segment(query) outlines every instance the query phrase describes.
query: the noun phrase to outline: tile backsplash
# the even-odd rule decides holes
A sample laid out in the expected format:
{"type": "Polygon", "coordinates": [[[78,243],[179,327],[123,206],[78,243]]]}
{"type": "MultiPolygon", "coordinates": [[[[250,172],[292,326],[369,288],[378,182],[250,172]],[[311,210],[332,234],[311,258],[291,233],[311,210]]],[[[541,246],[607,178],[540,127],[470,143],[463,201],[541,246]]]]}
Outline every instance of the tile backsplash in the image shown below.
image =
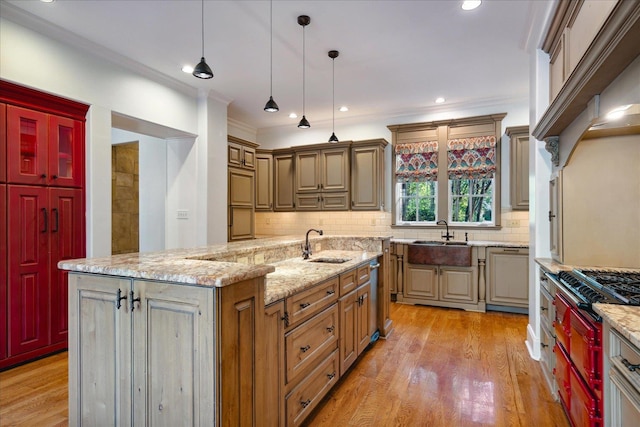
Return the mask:
{"type": "MultiPolygon", "coordinates": [[[[303,234],[310,228],[321,228],[327,235],[345,235],[356,234],[381,235],[391,235],[396,238],[410,238],[432,240],[440,240],[441,229],[391,228],[391,213],[378,211],[372,212],[363,212],[350,211],[346,212],[255,212],[255,228],[257,237],[268,235],[296,235],[303,234]]],[[[498,230],[488,230],[458,229],[452,228],[455,234],[455,240],[463,240],[466,231],[470,240],[529,242],[529,213],[525,211],[512,211],[505,208],[501,213],[502,228],[498,230]]]]}

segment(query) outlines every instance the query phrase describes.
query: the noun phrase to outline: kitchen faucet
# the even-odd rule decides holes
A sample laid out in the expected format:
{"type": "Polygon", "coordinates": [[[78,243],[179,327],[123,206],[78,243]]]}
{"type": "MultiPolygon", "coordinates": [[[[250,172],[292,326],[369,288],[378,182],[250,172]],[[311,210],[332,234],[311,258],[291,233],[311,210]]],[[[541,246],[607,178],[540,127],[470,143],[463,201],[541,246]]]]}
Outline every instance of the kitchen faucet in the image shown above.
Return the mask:
{"type": "Polygon", "coordinates": [[[441,233],[441,237],[446,239],[447,243],[450,239],[454,238],[454,234],[449,234],[449,229],[448,224],[446,220],[440,220],[435,224],[439,225],[444,224],[446,228],[446,234],[442,235],[441,233]]]}
{"type": "Polygon", "coordinates": [[[309,241],[309,233],[312,231],[318,232],[317,233],[322,236],[324,231],[315,229],[309,229],[306,233],[305,243],[302,249],[302,253],[303,259],[309,259],[309,258],[312,253],[311,247],[309,241]]]}

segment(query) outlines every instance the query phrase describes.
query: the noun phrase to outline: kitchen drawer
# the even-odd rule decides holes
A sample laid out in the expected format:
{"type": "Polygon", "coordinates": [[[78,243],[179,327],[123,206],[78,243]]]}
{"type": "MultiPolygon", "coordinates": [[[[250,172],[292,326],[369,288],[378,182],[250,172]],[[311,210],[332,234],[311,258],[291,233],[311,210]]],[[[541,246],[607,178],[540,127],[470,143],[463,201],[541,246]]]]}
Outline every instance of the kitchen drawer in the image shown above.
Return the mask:
{"type": "Polygon", "coordinates": [[[362,285],[366,283],[370,280],[370,264],[368,263],[366,264],[358,267],[357,270],[357,282],[358,286],[362,285]]]}
{"type": "Polygon", "coordinates": [[[562,348],[557,343],[553,351],[555,355],[556,365],[553,370],[558,390],[558,394],[567,411],[569,410],[570,398],[570,375],[571,363],[568,356],[562,348]]]}
{"type": "Polygon", "coordinates": [[[331,304],[337,301],[338,295],[339,278],[337,276],[331,279],[304,291],[298,293],[286,299],[285,306],[288,329],[291,329],[306,319],[321,311],[331,304]]]}
{"type": "Polygon", "coordinates": [[[329,355],[306,377],[286,397],[286,413],[288,426],[299,426],[309,414],[339,379],[339,362],[338,351],[336,350],[329,355]]]}
{"type": "Polygon", "coordinates": [[[357,285],[356,279],[358,271],[358,269],[354,269],[340,275],[339,284],[340,282],[340,289],[339,296],[341,297],[356,289],[357,285]]]}
{"type": "Polygon", "coordinates": [[[602,393],[602,365],[601,344],[598,339],[602,334],[573,307],[570,314],[570,349],[569,354],[576,369],[597,397],[601,397],[602,393]]]}
{"type": "Polygon", "coordinates": [[[285,335],[286,373],[286,384],[294,383],[298,380],[316,365],[319,359],[325,354],[338,346],[338,333],[339,329],[338,304],[333,304],[332,306],[302,324],[285,335]]]}
{"type": "Polygon", "coordinates": [[[609,345],[609,355],[611,366],[615,366],[636,390],[636,392],[640,397],[640,368],[633,369],[633,365],[640,365],[640,350],[632,344],[620,334],[611,329],[609,332],[610,347],[609,345]]]}
{"type": "Polygon", "coordinates": [[[540,290],[540,319],[542,324],[548,329],[552,329],[553,321],[555,318],[555,308],[553,304],[553,298],[549,292],[545,288],[541,287],[540,290]]]}
{"type": "Polygon", "coordinates": [[[576,426],[595,427],[601,425],[601,414],[598,413],[598,402],[574,366],[570,366],[570,393],[569,416],[572,421],[572,425],[576,426]]]}
{"type": "Polygon", "coordinates": [[[543,374],[550,388],[552,395],[557,399],[557,387],[555,383],[555,379],[553,375],[553,371],[555,367],[555,355],[553,349],[555,345],[555,339],[550,330],[543,326],[540,328],[541,334],[540,338],[541,352],[541,356],[540,361],[543,374]]]}
{"type": "Polygon", "coordinates": [[[561,344],[568,353],[570,352],[570,338],[571,334],[570,325],[570,315],[571,311],[570,304],[560,294],[556,294],[554,299],[555,313],[555,319],[553,323],[557,342],[561,344]]]}

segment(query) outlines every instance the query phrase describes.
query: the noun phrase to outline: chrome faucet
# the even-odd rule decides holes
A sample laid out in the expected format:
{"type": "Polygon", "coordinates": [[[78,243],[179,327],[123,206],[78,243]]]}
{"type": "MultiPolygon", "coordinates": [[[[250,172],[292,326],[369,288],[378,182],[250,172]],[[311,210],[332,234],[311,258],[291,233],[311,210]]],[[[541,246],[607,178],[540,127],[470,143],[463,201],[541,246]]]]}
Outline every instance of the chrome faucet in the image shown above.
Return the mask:
{"type": "Polygon", "coordinates": [[[309,229],[306,233],[305,243],[302,249],[302,253],[303,259],[309,259],[310,255],[312,255],[311,244],[310,246],[309,239],[309,233],[312,231],[318,232],[317,233],[322,236],[324,231],[315,229],[309,229]]]}
{"type": "Polygon", "coordinates": [[[449,229],[448,224],[446,220],[440,220],[435,224],[439,225],[444,224],[446,228],[446,234],[443,235],[441,232],[441,238],[444,238],[447,242],[451,239],[454,238],[454,234],[449,234],[449,229]]]}

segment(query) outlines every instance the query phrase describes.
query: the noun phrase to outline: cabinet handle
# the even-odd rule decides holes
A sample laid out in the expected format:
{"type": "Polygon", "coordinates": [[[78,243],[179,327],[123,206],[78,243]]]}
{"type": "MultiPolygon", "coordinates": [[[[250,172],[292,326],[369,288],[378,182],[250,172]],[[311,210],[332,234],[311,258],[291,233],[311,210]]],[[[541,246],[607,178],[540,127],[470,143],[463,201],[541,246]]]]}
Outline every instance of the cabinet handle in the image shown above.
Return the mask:
{"type": "Polygon", "coordinates": [[[333,325],[331,326],[326,328],[327,331],[329,332],[333,332],[335,330],[335,326],[333,325]]]}
{"type": "Polygon", "coordinates": [[[331,380],[336,376],[336,372],[334,371],[333,373],[327,374],[328,379],[331,380]]]}
{"type": "Polygon", "coordinates": [[[301,309],[304,309],[311,305],[311,303],[301,303],[300,306],[301,309]]]}
{"type": "Polygon", "coordinates": [[[303,347],[300,347],[300,351],[303,353],[305,353],[311,348],[310,345],[307,345],[303,347]]]}
{"type": "Polygon", "coordinates": [[[55,180],[59,177],[57,175],[53,175],[52,178],[53,179],[55,180]]]}
{"type": "Polygon", "coordinates": [[[548,344],[540,343],[541,347],[544,348],[549,347],[549,346],[548,344]]]}
{"type": "Polygon", "coordinates": [[[59,217],[58,210],[57,208],[53,208],[52,211],[53,214],[54,212],[54,227],[52,230],[52,232],[58,232],[59,226],[59,217]]]}
{"type": "Polygon", "coordinates": [[[121,301],[127,299],[127,296],[122,296],[122,291],[119,289],[118,288],[117,295],[116,308],[119,309],[121,308],[121,301]]]}
{"type": "Polygon", "coordinates": [[[134,290],[130,291],[131,300],[130,304],[131,312],[133,312],[135,308],[135,302],[141,302],[141,298],[140,297],[136,298],[134,298],[134,290]]]}
{"type": "Polygon", "coordinates": [[[506,248],[502,250],[504,251],[502,252],[518,253],[519,251],[519,249],[512,249],[506,248]]]}
{"type": "Polygon", "coordinates": [[[301,404],[303,408],[305,408],[311,403],[311,399],[310,401],[309,399],[305,401],[301,401],[300,404],[301,404]]]}
{"type": "Polygon", "coordinates": [[[43,174],[40,175],[40,178],[44,179],[48,176],[47,175],[43,173],[43,174]]]}
{"type": "Polygon", "coordinates": [[[327,295],[331,295],[335,294],[335,290],[331,289],[326,291],[327,295]]]}
{"type": "Polygon", "coordinates": [[[541,311],[545,311],[549,309],[548,308],[543,306],[540,307],[541,311]]]}
{"type": "Polygon", "coordinates": [[[380,265],[379,263],[375,264],[370,265],[370,269],[373,270],[377,269],[381,266],[380,265]]]}
{"type": "Polygon", "coordinates": [[[621,361],[624,366],[630,371],[635,372],[636,369],[640,369],[640,364],[632,364],[625,358],[624,357],[621,361]]]}
{"type": "Polygon", "coordinates": [[[553,220],[551,219],[556,217],[556,215],[551,212],[553,211],[549,211],[548,216],[550,222],[553,220]]]}
{"type": "Polygon", "coordinates": [[[48,216],[47,209],[45,208],[41,208],[42,214],[43,212],[44,222],[44,229],[40,231],[45,234],[48,230],[48,216]]]}

